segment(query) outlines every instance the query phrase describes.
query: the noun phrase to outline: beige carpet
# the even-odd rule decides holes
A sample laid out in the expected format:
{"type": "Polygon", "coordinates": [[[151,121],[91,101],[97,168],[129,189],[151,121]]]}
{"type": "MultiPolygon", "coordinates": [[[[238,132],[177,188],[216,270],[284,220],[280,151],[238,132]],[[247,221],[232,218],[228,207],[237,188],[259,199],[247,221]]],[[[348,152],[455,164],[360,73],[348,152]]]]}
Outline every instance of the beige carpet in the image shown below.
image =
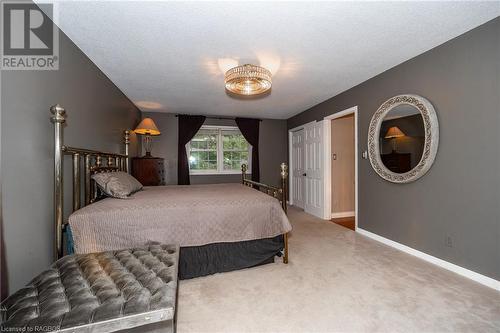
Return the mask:
{"type": "Polygon", "coordinates": [[[293,234],[290,238],[290,264],[284,265],[281,261],[260,267],[183,281],[180,283],[177,328],[179,333],[192,332],[445,332],[500,332],[500,293],[438,267],[369,239],[336,224],[318,219],[292,208],[290,212],[290,219],[294,227],[293,234]]]}

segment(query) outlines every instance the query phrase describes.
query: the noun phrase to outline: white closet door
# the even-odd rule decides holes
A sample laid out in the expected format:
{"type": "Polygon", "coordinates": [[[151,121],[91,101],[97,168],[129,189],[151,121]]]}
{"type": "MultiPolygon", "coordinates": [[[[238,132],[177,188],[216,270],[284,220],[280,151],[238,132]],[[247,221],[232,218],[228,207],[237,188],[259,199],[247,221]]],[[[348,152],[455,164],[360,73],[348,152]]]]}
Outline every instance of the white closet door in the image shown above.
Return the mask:
{"type": "Polygon", "coordinates": [[[305,177],[305,204],[304,211],[323,219],[324,211],[324,202],[323,155],[324,136],[323,133],[323,121],[306,124],[304,128],[304,155],[305,177]]]}
{"type": "Polygon", "coordinates": [[[304,131],[305,130],[301,129],[292,133],[292,168],[293,166],[292,175],[292,199],[293,205],[304,209],[304,196],[305,192],[304,183],[304,171],[305,173],[304,164],[304,131]]]}

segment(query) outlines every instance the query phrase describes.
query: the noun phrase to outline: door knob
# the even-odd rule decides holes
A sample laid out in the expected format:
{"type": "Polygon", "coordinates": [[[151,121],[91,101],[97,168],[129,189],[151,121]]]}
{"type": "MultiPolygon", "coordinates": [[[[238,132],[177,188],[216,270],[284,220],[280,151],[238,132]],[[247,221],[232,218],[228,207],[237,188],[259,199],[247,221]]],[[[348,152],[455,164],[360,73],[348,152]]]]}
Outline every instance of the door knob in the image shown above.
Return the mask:
{"type": "Polygon", "coordinates": [[[307,176],[307,174],[305,173],[303,173],[302,176],[307,176]]]}
{"type": "Polygon", "coordinates": [[[335,152],[332,157],[334,159],[332,160],[337,160],[337,155],[335,152]]]}

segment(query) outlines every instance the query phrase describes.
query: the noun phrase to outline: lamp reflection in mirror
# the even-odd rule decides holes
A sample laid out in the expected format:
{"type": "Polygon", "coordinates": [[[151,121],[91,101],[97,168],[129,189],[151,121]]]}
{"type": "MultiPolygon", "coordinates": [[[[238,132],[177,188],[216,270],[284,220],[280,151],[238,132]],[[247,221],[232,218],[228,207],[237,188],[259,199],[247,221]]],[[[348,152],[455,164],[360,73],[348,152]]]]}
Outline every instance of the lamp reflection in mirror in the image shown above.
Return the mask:
{"type": "Polygon", "coordinates": [[[397,138],[403,137],[406,135],[396,126],[392,126],[394,127],[390,127],[386,134],[384,138],[387,139],[392,139],[392,148],[393,152],[396,152],[397,148],[397,138]]]}
{"type": "Polygon", "coordinates": [[[151,157],[152,141],[152,136],[157,136],[161,134],[161,133],[154,122],[151,118],[144,118],[139,124],[134,131],[137,134],[141,135],[145,135],[144,143],[144,147],[146,152],[145,157],[151,157]]]}

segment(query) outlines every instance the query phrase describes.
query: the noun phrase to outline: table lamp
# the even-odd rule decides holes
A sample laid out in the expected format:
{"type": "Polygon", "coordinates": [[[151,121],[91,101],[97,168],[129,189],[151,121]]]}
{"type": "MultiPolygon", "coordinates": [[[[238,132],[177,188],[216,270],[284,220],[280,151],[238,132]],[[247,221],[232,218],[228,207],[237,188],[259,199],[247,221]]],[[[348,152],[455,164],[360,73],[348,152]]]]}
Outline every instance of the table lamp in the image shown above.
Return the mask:
{"type": "Polygon", "coordinates": [[[156,136],[161,134],[153,120],[150,118],[144,118],[135,129],[134,132],[137,134],[141,135],[145,135],[144,144],[144,145],[146,152],[145,157],[151,157],[152,141],[152,136],[156,136]]]}
{"type": "Polygon", "coordinates": [[[392,148],[393,152],[396,152],[396,147],[397,149],[396,143],[397,145],[396,139],[400,137],[404,137],[406,135],[396,126],[392,126],[394,127],[390,127],[386,134],[384,138],[387,139],[393,139],[392,142],[392,148]]]}

